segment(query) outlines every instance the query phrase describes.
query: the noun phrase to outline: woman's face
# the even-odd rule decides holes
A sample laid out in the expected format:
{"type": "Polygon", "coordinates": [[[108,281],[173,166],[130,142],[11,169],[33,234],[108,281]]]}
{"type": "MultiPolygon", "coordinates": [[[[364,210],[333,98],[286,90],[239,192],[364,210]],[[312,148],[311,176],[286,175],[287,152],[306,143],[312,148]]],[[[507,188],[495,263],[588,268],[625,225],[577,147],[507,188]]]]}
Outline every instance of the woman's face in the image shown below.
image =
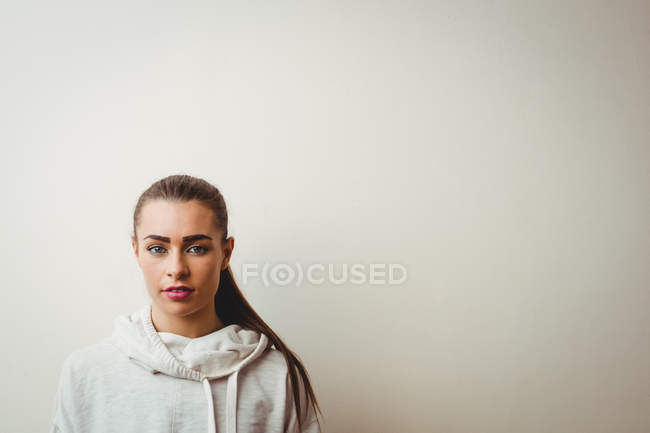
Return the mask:
{"type": "Polygon", "coordinates": [[[141,219],[137,231],[138,242],[133,241],[132,245],[139,265],[142,270],[148,291],[152,299],[152,307],[165,316],[202,317],[214,313],[214,299],[220,280],[220,271],[227,267],[234,245],[233,237],[228,238],[224,244],[220,243],[221,233],[216,226],[214,211],[195,200],[183,203],[179,203],[161,200],[147,202],[141,210],[141,219]],[[173,299],[164,291],[171,286],[186,286],[194,290],[187,296],[181,299],[173,299]]]}

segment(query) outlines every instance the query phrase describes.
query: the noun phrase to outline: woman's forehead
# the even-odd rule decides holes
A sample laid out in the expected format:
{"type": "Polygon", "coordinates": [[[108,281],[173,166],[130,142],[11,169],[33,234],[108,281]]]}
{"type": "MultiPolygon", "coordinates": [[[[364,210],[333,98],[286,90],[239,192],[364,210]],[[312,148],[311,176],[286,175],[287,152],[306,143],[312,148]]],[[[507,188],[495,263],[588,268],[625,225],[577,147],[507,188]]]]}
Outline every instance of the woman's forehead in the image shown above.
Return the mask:
{"type": "Polygon", "coordinates": [[[180,203],[167,201],[158,200],[146,204],[141,210],[140,229],[143,236],[147,236],[147,234],[155,234],[170,237],[179,237],[202,233],[212,237],[217,230],[216,225],[216,221],[214,213],[211,209],[197,201],[185,202],[180,203]]]}

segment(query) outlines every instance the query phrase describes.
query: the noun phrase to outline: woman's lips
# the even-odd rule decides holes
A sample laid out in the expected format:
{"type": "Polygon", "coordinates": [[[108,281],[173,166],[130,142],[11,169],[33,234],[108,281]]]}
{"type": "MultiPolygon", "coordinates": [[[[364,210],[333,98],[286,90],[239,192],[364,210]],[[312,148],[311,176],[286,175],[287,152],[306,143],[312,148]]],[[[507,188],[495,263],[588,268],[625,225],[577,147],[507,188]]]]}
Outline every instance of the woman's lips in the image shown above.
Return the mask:
{"type": "Polygon", "coordinates": [[[193,291],[193,289],[189,287],[181,285],[177,285],[179,286],[171,286],[164,290],[164,291],[175,290],[186,290],[193,291]]]}
{"type": "Polygon", "coordinates": [[[180,300],[185,298],[189,296],[193,293],[193,290],[174,291],[166,290],[164,292],[168,297],[169,298],[173,300],[180,300]]]}
{"type": "Polygon", "coordinates": [[[185,298],[189,296],[194,290],[186,286],[171,286],[163,291],[170,299],[175,300],[180,300],[185,298]]]}

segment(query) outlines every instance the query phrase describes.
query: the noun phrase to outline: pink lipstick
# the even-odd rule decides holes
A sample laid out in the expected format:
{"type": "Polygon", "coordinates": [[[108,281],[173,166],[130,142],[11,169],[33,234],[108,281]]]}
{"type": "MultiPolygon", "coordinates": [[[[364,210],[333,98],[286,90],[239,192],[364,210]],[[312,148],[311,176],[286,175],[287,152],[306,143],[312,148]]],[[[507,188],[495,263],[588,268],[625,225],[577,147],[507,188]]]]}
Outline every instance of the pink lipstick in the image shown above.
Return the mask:
{"type": "Polygon", "coordinates": [[[170,299],[175,300],[180,300],[185,298],[189,296],[194,290],[185,286],[172,286],[164,290],[164,292],[170,299]]]}

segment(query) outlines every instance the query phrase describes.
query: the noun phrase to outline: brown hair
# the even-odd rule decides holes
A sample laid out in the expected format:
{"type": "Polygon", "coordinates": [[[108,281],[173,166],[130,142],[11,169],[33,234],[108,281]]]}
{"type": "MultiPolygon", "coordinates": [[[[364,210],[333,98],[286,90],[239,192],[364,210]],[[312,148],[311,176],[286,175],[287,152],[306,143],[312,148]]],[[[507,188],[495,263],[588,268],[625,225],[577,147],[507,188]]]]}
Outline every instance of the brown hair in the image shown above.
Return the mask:
{"type": "MultiPolygon", "coordinates": [[[[298,389],[300,385],[298,375],[304,387],[307,405],[311,404],[316,407],[322,418],[322,413],[317,401],[306,370],[299,358],[262,319],[245,299],[234,278],[229,264],[226,269],[221,271],[220,282],[214,300],[215,312],[225,326],[234,324],[263,333],[270,339],[267,349],[273,344],[284,356],[291,382],[292,391],[294,396],[300,396],[298,389]]],[[[225,242],[228,236],[228,216],[225,201],[219,190],[213,185],[202,179],[187,175],[172,175],[157,181],[141,194],[135,207],[133,217],[133,238],[137,244],[136,228],[140,223],[142,207],[148,202],[154,200],[165,200],[175,202],[187,202],[193,200],[198,200],[213,210],[216,217],[217,227],[221,229],[222,237],[221,242],[225,242]]],[[[296,409],[300,432],[308,410],[302,413],[300,398],[294,398],[294,404],[296,409]]],[[[320,422],[317,416],[316,420],[320,429],[320,422]]]]}

